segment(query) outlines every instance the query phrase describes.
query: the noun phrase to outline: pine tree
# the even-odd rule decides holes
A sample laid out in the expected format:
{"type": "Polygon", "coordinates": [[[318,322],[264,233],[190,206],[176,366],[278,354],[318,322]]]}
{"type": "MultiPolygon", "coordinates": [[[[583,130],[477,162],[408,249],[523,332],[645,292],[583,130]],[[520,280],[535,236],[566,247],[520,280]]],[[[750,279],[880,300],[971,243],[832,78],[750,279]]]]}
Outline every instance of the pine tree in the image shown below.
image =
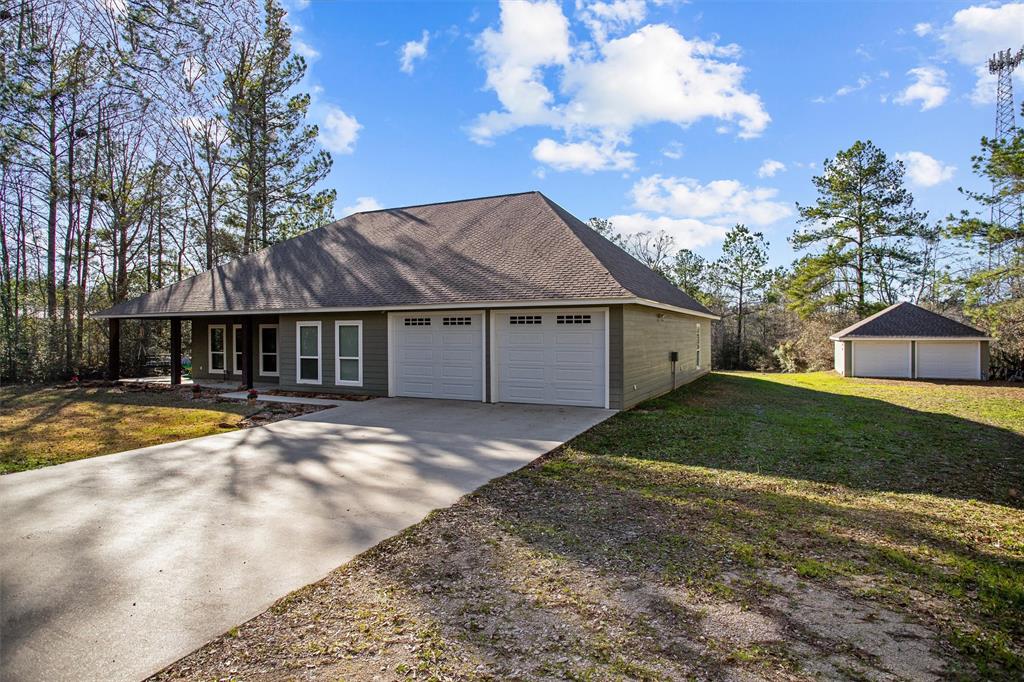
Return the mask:
{"type": "MultiPolygon", "coordinates": [[[[973,215],[965,210],[958,218],[950,217],[948,235],[977,248],[979,260],[961,279],[965,292],[965,307],[968,314],[976,323],[985,326],[998,341],[993,357],[993,369],[1006,377],[1024,373],[1024,210],[1020,210],[1007,225],[991,222],[989,215],[973,215]]],[[[1017,129],[1006,139],[981,138],[981,153],[972,158],[974,172],[997,188],[996,194],[979,193],[961,189],[963,194],[981,205],[986,213],[996,203],[1015,199],[1018,206],[1024,206],[1024,129],[1017,129]]]]}
{"type": "Polygon", "coordinates": [[[767,249],[768,244],[764,239],[763,234],[751,232],[745,225],[737,224],[727,234],[723,242],[722,255],[715,263],[713,270],[715,277],[728,297],[735,305],[737,325],[737,341],[736,362],[738,367],[743,367],[744,359],[744,318],[749,308],[758,302],[772,278],[773,273],[765,269],[768,261],[767,249]]]}
{"type": "Polygon", "coordinates": [[[232,65],[225,75],[227,110],[226,122],[233,166],[233,185],[241,210],[234,210],[228,219],[243,233],[243,253],[248,253],[331,220],[335,190],[314,191],[315,186],[329,173],[333,161],[327,151],[317,148],[318,127],[306,123],[311,96],[292,91],[306,73],[305,59],[291,51],[291,33],[283,7],[274,0],[266,0],[264,33],[256,41],[241,41],[237,44],[232,65]]]}
{"type": "Polygon", "coordinates": [[[914,242],[926,234],[925,213],[914,210],[912,194],[904,187],[904,168],[902,162],[889,160],[883,151],[870,142],[859,141],[825,162],[823,174],[812,178],[819,197],[814,205],[797,206],[805,229],[794,233],[790,241],[796,250],[820,247],[820,251],[798,260],[791,294],[794,309],[808,315],[821,309],[852,310],[859,316],[868,315],[879,304],[890,304],[903,286],[916,275],[921,264],[920,254],[913,248],[914,242]]]}

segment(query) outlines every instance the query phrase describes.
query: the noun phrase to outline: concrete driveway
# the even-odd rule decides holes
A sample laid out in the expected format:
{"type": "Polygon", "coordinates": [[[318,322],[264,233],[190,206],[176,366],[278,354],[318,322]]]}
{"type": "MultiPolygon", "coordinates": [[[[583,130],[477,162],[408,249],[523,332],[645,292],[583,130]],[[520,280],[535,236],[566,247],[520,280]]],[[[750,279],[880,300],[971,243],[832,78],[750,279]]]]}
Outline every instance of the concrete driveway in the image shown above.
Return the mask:
{"type": "Polygon", "coordinates": [[[26,680],[136,680],[148,676],[226,630],[265,610],[274,600],[321,577],[350,558],[490,480],[518,468],[613,414],[599,409],[396,399],[380,399],[344,406],[258,428],[131,451],[0,477],[0,679],[6,682],[26,680]]]}

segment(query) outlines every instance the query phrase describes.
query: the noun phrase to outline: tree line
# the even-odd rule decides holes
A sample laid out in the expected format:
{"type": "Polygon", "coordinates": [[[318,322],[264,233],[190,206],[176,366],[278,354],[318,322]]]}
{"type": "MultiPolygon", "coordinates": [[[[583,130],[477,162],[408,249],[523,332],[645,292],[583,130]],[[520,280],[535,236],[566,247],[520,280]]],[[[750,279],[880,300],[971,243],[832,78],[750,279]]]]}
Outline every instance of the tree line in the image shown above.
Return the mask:
{"type": "Polygon", "coordinates": [[[931,223],[926,212],[916,210],[912,194],[904,183],[905,166],[869,141],[858,141],[825,162],[821,174],[813,178],[816,202],[798,206],[798,226],[788,240],[799,256],[789,267],[769,267],[768,244],[763,234],[738,223],[726,233],[719,257],[710,261],[688,249],[677,249],[672,237],[664,232],[618,233],[609,221],[592,217],[590,225],[723,318],[713,328],[713,363],[718,368],[793,372],[831,368],[833,353],[829,335],[898,301],[909,301],[984,329],[995,339],[992,349],[992,376],[1024,379],[1024,167],[1024,131],[1017,130],[1007,139],[982,138],[980,151],[972,160],[973,172],[996,189],[990,194],[959,189],[967,205],[962,212],[931,223]],[[1014,222],[1003,226],[992,220],[991,207],[1011,205],[1014,222]]]}
{"type": "MultiPolygon", "coordinates": [[[[41,380],[99,371],[106,359],[106,329],[88,314],[179,280],[333,220],[334,190],[315,189],[331,168],[331,156],[317,145],[318,129],[307,120],[311,96],[300,91],[307,64],[295,53],[285,11],[276,0],[117,0],[18,0],[0,7],[0,376],[5,380],[41,380]]],[[[983,139],[972,168],[995,193],[962,192],[965,210],[932,223],[905,186],[903,165],[869,142],[858,142],[829,159],[814,180],[817,201],[799,208],[799,226],[789,239],[800,256],[789,268],[769,268],[765,236],[738,224],[726,235],[719,258],[709,260],[676,245],[667,233],[619,234],[607,220],[591,219],[592,226],[724,317],[713,329],[716,367],[797,370],[831,367],[830,333],[897,300],[910,300],[985,328],[995,339],[992,368],[1000,377],[1024,373],[1024,229],[1019,211],[1024,193],[1024,134],[1017,130],[1008,140],[983,139]],[[1016,221],[1006,227],[988,219],[993,204],[1009,200],[1016,208],[1016,221]]],[[[165,323],[131,322],[122,329],[122,363],[129,372],[167,344],[165,323]]]]}
{"type": "MultiPolygon", "coordinates": [[[[88,317],[89,313],[155,289],[332,220],[335,191],[314,189],[331,169],[331,156],[317,145],[318,129],[307,121],[311,95],[298,91],[307,67],[302,57],[294,53],[285,11],[276,0],[211,0],[95,2],[88,0],[22,0],[0,8],[0,312],[0,375],[9,381],[54,378],[103,366],[106,329],[88,317]]],[[[166,325],[135,323],[121,333],[128,367],[140,364],[147,350],[165,344],[166,325]]]]}

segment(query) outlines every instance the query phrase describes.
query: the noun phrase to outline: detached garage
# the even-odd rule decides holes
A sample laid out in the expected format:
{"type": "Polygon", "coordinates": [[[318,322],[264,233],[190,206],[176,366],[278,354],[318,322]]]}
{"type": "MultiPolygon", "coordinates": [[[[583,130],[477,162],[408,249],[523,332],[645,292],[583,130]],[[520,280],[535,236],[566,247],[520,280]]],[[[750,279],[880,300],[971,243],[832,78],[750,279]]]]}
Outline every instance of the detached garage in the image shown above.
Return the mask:
{"type": "Polygon", "coordinates": [[[831,336],[835,351],[835,369],[840,375],[862,377],[978,380],[987,378],[988,372],[990,338],[982,331],[910,303],[898,303],[831,336]]]}

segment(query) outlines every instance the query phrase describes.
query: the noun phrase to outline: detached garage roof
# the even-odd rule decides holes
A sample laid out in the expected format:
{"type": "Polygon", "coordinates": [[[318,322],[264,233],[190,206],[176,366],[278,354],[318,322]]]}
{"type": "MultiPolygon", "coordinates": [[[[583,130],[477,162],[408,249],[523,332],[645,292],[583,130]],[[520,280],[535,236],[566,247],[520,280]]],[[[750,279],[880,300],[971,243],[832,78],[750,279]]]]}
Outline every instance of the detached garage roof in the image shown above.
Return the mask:
{"type": "Polygon", "coordinates": [[[362,212],[98,313],[96,317],[158,317],[224,313],[305,312],[326,309],[388,308],[507,302],[586,301],[653,303],[715,317],[703,306],[537,191],[492,197],[362,212]]]}
{"type": "Polygon", "coordinates": [[[925,309],[912,303],[902,302],[893,305],[831,336],[832,340],[884,339],[913,339],[917,338],[934,339],[969,339],[984,340],[989,338],[985,332],[925,309]]]}

